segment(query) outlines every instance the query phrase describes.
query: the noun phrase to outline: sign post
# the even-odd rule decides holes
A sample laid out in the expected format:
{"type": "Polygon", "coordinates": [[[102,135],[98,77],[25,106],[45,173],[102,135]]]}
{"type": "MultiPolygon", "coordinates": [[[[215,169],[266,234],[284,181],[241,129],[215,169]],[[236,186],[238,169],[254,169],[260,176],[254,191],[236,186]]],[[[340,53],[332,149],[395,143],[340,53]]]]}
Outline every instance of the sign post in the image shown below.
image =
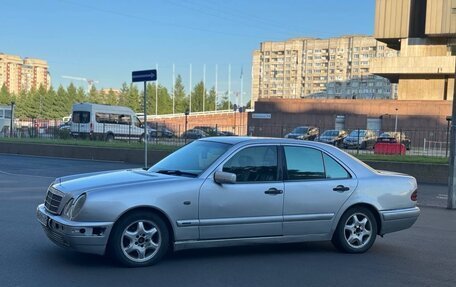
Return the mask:
{"type": "Polygon", "coordinates": [[[148,169],[147,150],[148,139],[147,128],[147,117],[146,94],[146,85],[147,81],[156,81],[157,79],[157,72],[156,68],[151,70],[133,71],[132,74],[132,82],[143,82],[144,84],[144,95],[143,106],[144,120],[143,118],[144,134],[143,138],[144,140],[144,158],[145,162],[144,165],[144,169],[148,169]]]}

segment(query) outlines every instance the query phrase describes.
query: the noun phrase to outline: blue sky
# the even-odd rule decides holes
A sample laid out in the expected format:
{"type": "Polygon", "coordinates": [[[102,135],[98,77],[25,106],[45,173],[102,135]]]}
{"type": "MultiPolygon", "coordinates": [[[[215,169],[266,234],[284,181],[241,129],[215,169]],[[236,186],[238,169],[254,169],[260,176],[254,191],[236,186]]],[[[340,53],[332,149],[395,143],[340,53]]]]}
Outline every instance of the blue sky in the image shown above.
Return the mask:
{"type": "Polygon", "coordinates": [[[172,81],[172,64],[175,64],[176,74],[181,74],[185,85],[189,86],[189,63],[193,66],[193,84],[203,79],[203,65],[206,64],[206,86],[215,86],[215,65],[218,64],[218,91],[227,90],[228,74],[228,64],[232,67],[232,93],[240,92],[240,75],[243,68],[245,100],[250,96],[251,53],[263,41],[279,41],[294,37],[316,37],[323,38],[351,34],[373,34],[374,0],[290,0],[272,1],[250,0],[134,0],[126,1],[94,0],[2,0],[2,11],[0,19],[0,52],[27,57],[43,58],[49,63],[53,86],[68,85],[70,80],[62,79],[63,75],[80,76],[100,81],[98,88],[108,87],[117,88],[124,82],[131,81],[131,71],[150,68],[159,65],[159,82],[170,88],[172,81]]]}

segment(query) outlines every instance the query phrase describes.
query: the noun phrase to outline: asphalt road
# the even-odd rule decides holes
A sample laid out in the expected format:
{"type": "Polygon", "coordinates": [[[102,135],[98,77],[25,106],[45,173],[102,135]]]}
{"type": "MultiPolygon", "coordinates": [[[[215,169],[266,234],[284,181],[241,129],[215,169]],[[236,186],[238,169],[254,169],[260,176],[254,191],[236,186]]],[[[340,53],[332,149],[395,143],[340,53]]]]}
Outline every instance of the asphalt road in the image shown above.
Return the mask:
{"type": "Polygon", "coordinates": [[[47,239],[35,217],[35,207],[43,201],[46,188],[56,176],[92,171],[127,168],[136,166],[122,163],[70,160],[0,154],[0,286],[184,286],[359,286],[456,286],[456,211],[446,210],[445,186],[419,185],[419,198],[422,214],[416,224],[410,229],[380,237],[369,252],[359,255],[340,254],[329,242],[280,245],[267,245],[182,251],[170,255],[156,266],[133,269],[119,267],[105,257],[75,253],[56,246],[47,239]]]}

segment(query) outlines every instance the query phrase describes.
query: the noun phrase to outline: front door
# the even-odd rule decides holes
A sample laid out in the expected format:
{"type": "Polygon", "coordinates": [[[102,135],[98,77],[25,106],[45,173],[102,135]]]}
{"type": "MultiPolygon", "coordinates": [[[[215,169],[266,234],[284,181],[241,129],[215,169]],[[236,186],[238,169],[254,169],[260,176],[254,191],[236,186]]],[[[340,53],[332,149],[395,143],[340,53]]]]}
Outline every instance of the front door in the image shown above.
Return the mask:
{"type": "Polygon", "coordinates": [[[213,175],[207,179],[201,188],[199,201],[200,239],[219,239],[268,236],[277,236],[282,235],[283,190],[284,186],[279,176],[280,172],[278,168],[278,147],[273,145],[248,147],[239,151],[222,164],[217,170],[236,174],[236,184],[219,184],[213,181],[213,175]]]}

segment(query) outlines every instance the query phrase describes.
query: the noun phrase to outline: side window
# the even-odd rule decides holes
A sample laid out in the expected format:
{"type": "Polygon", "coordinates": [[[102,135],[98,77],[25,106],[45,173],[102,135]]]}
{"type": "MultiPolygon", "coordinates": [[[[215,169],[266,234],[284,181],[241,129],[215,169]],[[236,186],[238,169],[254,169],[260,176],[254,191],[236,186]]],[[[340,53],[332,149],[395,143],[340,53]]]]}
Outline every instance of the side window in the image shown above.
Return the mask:
{"type": "Polygon", "coordinates": [[[224,164],[223,169],[224,172],[228,172],[236,174],[236,182],[262,182],[277,181],[277,161],[277,146],[263,146],[261,147],[256,147],[246,148],[240,151],[236,154],[224,164]]]}
{"type": "Polygon", "coordinates": [[[331,179],[344,179],[351,178],[350,174],[338,163],[333,159],[327,155],[323,153],[324,162],[326,170],[326,178],[331,179]]]}
{"type": "Polygon", "coordinates": [[[284,147],[286,160],[287,164],[287,179],[290,180],[324,179],[325,177],[325,172],[322,155],[320,151],[310,148],[300,147],[288,146],[284,147]]]}

